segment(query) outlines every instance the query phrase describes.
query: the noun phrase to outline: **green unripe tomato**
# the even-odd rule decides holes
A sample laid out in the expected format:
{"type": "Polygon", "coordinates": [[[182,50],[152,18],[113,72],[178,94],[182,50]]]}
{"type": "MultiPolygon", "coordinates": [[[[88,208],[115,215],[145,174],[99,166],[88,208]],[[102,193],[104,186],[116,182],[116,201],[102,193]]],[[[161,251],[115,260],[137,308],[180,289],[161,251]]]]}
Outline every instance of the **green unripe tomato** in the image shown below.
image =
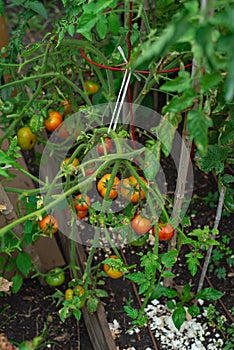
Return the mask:
{"type": "Polygon", "coordinates": [[[147,233],[135,239],[132,237],[128,237],[129,240],[129,244],[132,246],[141,246],[145,244],[148,239],[149,235],[149,233],[147,233]]]}
{"type": "Polygon", "coordinates": [[[55,268],[48,271],[46,278],[46,283],[51,286],[55,287],[59,286],[64,283],[65,279],[65,274],[62,268],[55,268]]]}
{"type": "Polygon", "coordinates": [[[17,133],[17,140],[18,144],[22,150],[30,150],[35,146],[37,139],[37,135],[32,133],[31,129],[27,126],[20,128],[17,133]]]}
{"type": "Polygon", "coordinates": [[[4,114],[9,114],[13,111],[14,107],[14,106],[12,102],[7,100],[8,101],[6,101],[2,104],[0,106],[0,111],[4,114]]]}

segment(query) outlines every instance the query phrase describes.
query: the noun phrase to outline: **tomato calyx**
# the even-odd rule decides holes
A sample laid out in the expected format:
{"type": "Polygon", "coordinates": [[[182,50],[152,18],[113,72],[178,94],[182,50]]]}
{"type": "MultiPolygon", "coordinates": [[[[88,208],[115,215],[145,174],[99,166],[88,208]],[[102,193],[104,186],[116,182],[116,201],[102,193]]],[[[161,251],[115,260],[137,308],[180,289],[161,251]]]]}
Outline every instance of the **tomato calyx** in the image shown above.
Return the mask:
{"type": "MultiPolygon", "coordinates": [[[[146,195],[144,191],[139,184],[137,180],[134,176],[130,176],[130,177],[124,179],[122,182],[120,189],[121,195],[126,199],[130,201],[134,204],[136,204],[140,201],[138,200],[142,200],[146,198],[146,195]]],[[[140,177],[140,178],[147,186],[147,182],[145,178],[141,176],[140,177]]]]}

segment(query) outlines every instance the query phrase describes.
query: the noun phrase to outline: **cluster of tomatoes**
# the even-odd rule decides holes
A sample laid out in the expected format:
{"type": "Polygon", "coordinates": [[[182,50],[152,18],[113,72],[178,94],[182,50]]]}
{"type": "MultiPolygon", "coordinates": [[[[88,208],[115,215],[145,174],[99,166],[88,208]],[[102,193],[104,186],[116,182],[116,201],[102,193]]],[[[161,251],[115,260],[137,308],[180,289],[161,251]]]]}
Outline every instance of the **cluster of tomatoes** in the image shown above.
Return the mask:
{"type": "MultiPolygon", "coordinates": [[[[37,135],[34,131],[35,127],[39,118],[39,116],[35,115],[30,119],[29,126],[24,126],[20,128],[17,132],[17,140],[18,144],[22,150],[32,150],[35,145],[37,141],[37,135]]],[[[44,121],[44,126],[47,131],[52,132],[56,130],[63,122],[65,116],[73,111],[72,104],[66,99],[60,103],[60,108],[64,109],[62,114],[55,110],[51,110],[48,112],[48,116],[44,121]]],[[[88,80],[84,82],[85,91],[91,96],[99,91],[101,85],[92,80],[88,80]]],[[[65,126],[60,128],[59,133],[60,138],[66,138],[70,135],[67,130],[65,126]]],[[[8,113],[13,109],[8,108],[8,113]]],[[[9,106],[6,106],[5,108],[5,109],[9,106]]]]}

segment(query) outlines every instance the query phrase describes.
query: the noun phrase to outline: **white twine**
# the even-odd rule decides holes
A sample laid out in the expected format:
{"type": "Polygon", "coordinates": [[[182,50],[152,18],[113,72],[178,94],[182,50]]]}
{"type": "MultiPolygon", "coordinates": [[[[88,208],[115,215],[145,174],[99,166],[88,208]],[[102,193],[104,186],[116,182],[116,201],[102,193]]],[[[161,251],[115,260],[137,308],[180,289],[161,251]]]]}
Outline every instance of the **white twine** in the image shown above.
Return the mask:
{"type": "MultiPolygon", "coordinates": [[[[112,116],[110,124],[108,129],[108,133],[110,132],[112,125],[114,122],[113,130],[115,131],[120,113],[126,96],[129,83],[131,76],[131,71],[128,69],[126,69],[123,78],[119,93],[117,99],[116,103],[112,116]]],[[[125,63],[127,63],[127,60],[123,51],[121,47],[119,46],[118,45],[118,49],[125,63]]]]}

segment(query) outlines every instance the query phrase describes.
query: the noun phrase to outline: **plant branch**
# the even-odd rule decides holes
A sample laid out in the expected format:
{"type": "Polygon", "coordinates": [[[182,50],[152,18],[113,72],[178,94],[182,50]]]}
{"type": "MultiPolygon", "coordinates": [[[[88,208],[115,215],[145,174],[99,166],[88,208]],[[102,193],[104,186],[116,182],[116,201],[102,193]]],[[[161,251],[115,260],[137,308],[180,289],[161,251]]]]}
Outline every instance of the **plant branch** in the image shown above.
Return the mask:
{"type": "MultiPolygon", "coordinates": [[[[210,245],[207,252],[202,270],[200,278],[198,285],[197,293],[199,293],[203,287],[204,281],[208,267],[212,251],[213,247],[213,245],[210,245]]],[[[221,217],[224,200],[226,189],[227,188],[223,185],[222,185],[220,193],[218,205],[217,209],[216,216],[214,224],[214,229],[216,229],[218,228],[221,217]]],[[[215,239],[215,234],[212,234],[211,238],[214,239],[215,239]]]]}

